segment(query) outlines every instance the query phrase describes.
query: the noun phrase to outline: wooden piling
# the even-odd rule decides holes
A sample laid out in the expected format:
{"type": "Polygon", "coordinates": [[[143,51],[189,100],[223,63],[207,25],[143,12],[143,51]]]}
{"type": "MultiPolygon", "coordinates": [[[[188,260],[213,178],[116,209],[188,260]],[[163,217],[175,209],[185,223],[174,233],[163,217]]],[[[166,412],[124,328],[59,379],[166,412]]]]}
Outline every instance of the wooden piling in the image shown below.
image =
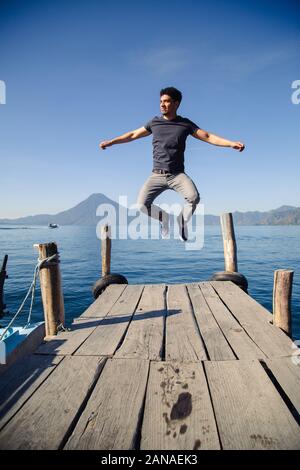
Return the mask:
{"type": "Polygon", "coordinates": [[[59,266],[58,251],[56,243],[52,242],[50,243],[38,244],[34,245],[39,251],[39,259],[43,260],[53,255],[57,255],[57,257],[50,261],[42,264],[39,272],[42,298],[44,312],[46,336],[57,335],[59,325],[64,325],[64,303],[62,290],[60,268],[59,266]]]}
{"type": "Polygon", "coordinates": [[[101,247],[102,269],[102,277],[106,276],[106,275],[110,274],[111,254],[111,231],[110,226],[106,225],[105,225],[101,227],[101,247]]]}
{"type": "Polygon", "coordinates": [[[273,302],[273,324],[277,326],[290,336],[292,335],[291,310],[291,303],[292,287],[293,277],[294,271],[281,269],[274,272],[273,302]]]}
{"type": "Polygon", "coordinates": [[[8,277],[6,272],[6,268],[8,257],[7,253],[4,257],[1,270],[0,271],[0,318],[2,318],[7,312],[5,311],[6,307],[6,305],[4,302],[4,285],[5,279],[9,278],[8,277]]]}
{"type": "Polygon", "coordinates": [[[224,251],[225,271],[230,272],[238,272],[237,254],[237,250],[234,229],[232,213],[225,213],[220,216],[221,227],[222,229],[224,251]]]}

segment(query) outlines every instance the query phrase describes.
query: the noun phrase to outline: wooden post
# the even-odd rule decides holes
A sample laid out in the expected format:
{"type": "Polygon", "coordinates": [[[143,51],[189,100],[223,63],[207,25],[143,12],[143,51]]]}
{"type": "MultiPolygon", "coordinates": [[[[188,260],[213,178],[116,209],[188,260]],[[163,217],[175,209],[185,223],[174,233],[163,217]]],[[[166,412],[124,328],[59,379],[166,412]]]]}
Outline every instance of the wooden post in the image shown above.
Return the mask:
{"type": "Polygon", "coordinates": [[[233,222],[232,213],[225,213],[220,216],[221,225],[223,238],[224,252],[225,267],[225,271],[230,272],[238,272],[237,254],[237,250],[233,222]]]}
{"type": "Polygon", "coordinates": [[[294,271],[290,270],[285,270],[282,269],[274,271],[273,303],[273,324],[277,326],[287,333],[290,337],[292,335],[291,312],[291,301],[292,287],[293,277],[294,271]]]}
{"type": "Polygon", "coordinates": [[[106,225],[105,225],[101,227],[101,246],[102,268],[102,277],[106,276],[106,275],[110,274],[111,252],[111,237],[110,239],[111,233],[110,226],[106,225]]]}
{"type": "MultiPolygon", "coordinates": [[[[42,299],[44,311],[46,336],[57,335],[59,325],[64,325],[64,303],[61,282],[61,276],[58,258],[41,265],[40,272],[39,271],[42,299]]],[[[33,245],[39,249],[39,259],[42,260],[58,253],[57,247],[56,243],[52,242],[51,243],[39,244],[33,245]]]]}
{"type": "Polygon", "coordinates": [[[8,276],[6,272],[6,268],[8,257],[7,253],[4,257],[1,270],[0,271],[0,318],[2,318],[5,314],[9,313],[5,311],[6,307],[6,305],[4,302],[4,283],[8,276]]]}

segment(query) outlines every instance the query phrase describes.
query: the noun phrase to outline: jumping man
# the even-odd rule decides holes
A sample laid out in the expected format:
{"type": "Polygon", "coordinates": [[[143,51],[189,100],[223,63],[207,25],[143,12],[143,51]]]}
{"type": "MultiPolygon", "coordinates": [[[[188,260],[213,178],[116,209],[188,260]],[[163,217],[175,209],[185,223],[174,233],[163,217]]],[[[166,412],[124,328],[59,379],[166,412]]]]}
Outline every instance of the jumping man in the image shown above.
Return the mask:
{"type": "Polygon", "coordinates": [[[188,119],[176,114],[182,99],[182,93],[174,87],[168,87],[160,90],[160,104],[161,116],[156,116],[144,126],[115,138],[111,140],[100,142],[99,147],[104,150],[108,147],[117,144],[126,143],[153,134],[153,170],[151,175],[144,184],[140,191],[137,201],[142,210],[152,217],[160,221],[162,237],[166,238],[169,231],[169,214],[152,203],[162,192],[168,189],[174,190],[182,195],[186,203],[177,219],[179,227],[179,235],[182,241],[188,240],[187,224],[200,200],[198,191],[193,181],[184,171],[184,155],[186,139],[190,135],[197,139],[217,146],[230,147],[241,152],[246,147],[243,143],[225,139],[204,130],[188,119]]]}

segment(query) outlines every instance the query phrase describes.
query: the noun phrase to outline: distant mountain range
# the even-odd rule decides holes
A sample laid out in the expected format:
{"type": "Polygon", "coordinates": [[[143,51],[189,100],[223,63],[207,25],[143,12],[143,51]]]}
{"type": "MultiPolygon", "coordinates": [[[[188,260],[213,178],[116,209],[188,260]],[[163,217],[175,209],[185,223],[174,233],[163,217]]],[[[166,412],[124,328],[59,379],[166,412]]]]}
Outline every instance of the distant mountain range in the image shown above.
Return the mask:
{"type": "MultiPolygon", "coordinates": [[[[45,214],[23,217],[15,219],[0,219],[0,224],[27,225],[47,225],[51,223],[55,223],[59,225],[96,225],[101,217],[96,215],[96,209],[101,204],[113,204],[118,214],[119,204],[100,193],[101,194],[93,194],[72,208],[56,214],[55,215],[45,214]]],[[[234,223],[237,225],[300,225],[300,207],[286,206],[287,205],[265,212],[254,211],[242,212],[237,211],[233,213],[234,223]]],[[[208,225],[218,225],[220,222],[219,216],[213,215],[205,215],[205,223],[208,225]]]]}

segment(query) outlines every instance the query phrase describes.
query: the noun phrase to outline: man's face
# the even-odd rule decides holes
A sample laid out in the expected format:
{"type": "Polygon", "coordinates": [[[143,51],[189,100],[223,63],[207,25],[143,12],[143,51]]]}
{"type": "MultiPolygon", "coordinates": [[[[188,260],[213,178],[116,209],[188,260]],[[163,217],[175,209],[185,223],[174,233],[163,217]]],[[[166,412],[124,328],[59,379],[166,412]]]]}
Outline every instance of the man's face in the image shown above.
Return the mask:
{"type": "Polygon", "coordinates": [[[176,111],[178,107],[179,106],[178,101],[174,101],[170,96],[165,94],[160,97],[160,108],[162,115],[164,115],[176,113],[176,111]]]}

